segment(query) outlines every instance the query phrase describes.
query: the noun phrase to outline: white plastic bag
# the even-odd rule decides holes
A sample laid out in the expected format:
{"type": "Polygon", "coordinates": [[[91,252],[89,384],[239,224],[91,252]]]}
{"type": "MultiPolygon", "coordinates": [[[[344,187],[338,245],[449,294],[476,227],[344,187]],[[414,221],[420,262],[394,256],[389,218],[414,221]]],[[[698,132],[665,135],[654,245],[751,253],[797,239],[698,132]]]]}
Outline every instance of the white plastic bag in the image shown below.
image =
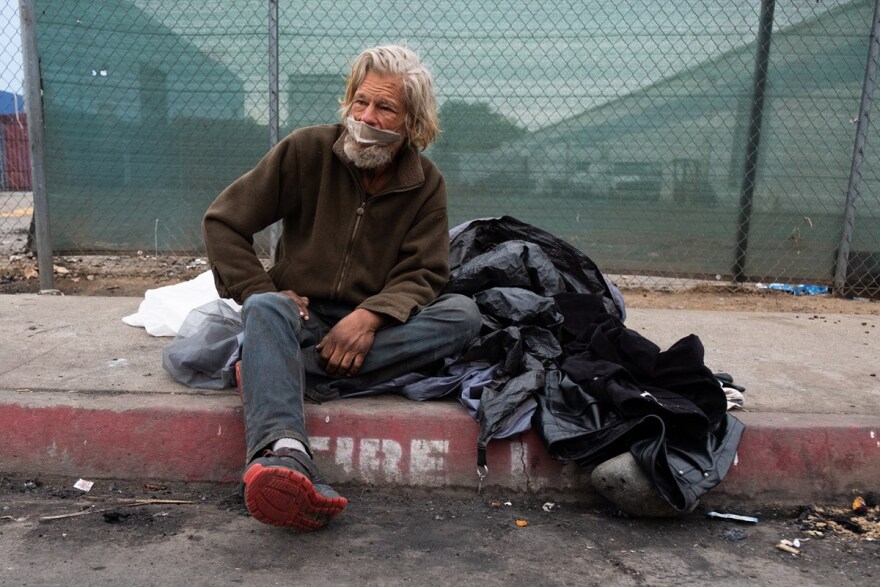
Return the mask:
{"type": "MultiPolygon", "coordinates": [[[[122,318],[123,323],[133,326],[145,328],[148,334],[155,336],[176,336],[188,313],[194,309],[219,298],[211,271],[207,271],[192,279],[176,284],[148,290],[136,313],[122,318]]],[[[240,311],[240,306],[231,300],[224,300],[233,310],[240,311]]]]}

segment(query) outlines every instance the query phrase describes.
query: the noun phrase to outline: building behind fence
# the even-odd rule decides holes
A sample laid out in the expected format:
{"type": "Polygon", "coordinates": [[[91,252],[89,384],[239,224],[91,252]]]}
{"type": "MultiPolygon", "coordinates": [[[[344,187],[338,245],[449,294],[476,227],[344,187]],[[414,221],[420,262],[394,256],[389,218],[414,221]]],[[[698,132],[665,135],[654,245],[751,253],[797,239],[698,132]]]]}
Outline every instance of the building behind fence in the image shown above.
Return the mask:
{"type": "MultiPolygon", "coordinates": [[[[801,0],[591,1],[536,4],[524,0],[397,2],[370,10],[355,2],[322,0],[293,4],[256,0],[203,3],[162,0],[97,1],[57,0],[37,3],[35,29],[43,98],[45,167],[52,249],[57,253],[154,251],[160,254],[201,253],[200,219],[217,193],[258,161],[276,137],[302,125],[335,122],[348,61],[367,45],[405,41],[431,65],[437,81],[443,136],[428,152],[447,177],[452,224],[476,217],[510,215],[555,233],[586,252],[606,273],[650,275],[660,284],[679,278],[831,284],[842,263],[850,294],[880,289],[880,183],[869,123],[872,84],[862,85],[877,64],[870,57],[876,3],[871,0],[805,2],[801,0]],[[854,150],[859,131],[867,147],[854,150]]],[[[256,243],[264,255],[270,250],[267,232],[256,243]]],[[[24,189],[19,182],[3,190],[24,189]]]]}
{"type": "Polygon", "coordinates": [[[32,189],[29,150],[27,120],[23,100],[20,95],[0,90],[0,191],[9,192],[28,192],[32,189]]]}

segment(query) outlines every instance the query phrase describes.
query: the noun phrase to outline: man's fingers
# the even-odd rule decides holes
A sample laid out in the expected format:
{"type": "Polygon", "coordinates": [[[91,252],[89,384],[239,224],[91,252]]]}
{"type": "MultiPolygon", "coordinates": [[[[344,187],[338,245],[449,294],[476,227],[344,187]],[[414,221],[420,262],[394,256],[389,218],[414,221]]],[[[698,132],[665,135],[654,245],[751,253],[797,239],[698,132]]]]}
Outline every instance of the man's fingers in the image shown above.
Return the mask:
{"type": "Polygon", "coordinates": [[[350,368],[352,361],[352,354],[343,355],[337,354],[330,358],[325,369],[330,375],[346,375],[350,374],[350,368]]]}
{"type": "Polygon", "coordinates": [[[352,363],[356,360],[357,356],[352,353],[347,353],[349,354],[344,355],[340,363],[338,371],[338,375],[346,375],[350,376],[352,373],[352,363]]]}
{"type": "Polygon", "coordinates": [[[329,374],[334,375],[339,371],[344,354],[337,345],[329,344],[326,338],[315,347],[320,349],[320,363],[323,369],[329,374]]]}
{"type": "Polygon", "coordinates": [[[359,354],[354,357],[351,363],[348,373],[350,375],[354,375],[358,373],[363,363],[365,356],[359,354]]]}
{"type": "Polygon", "coordinates": [[[315,346],[316,350],[320,351],[319,356],[319,363],[322,368],[326,371],[328,368],[329,362],[333,352],[328,349],[325,343],[326,338],[325,340],[323,340],[315,346]]]}
{"type": "Polygon", "coordinates": [[[279,293],[281,293],[292,299],[298,308],[300,317],[305,320],[309,320],[308,307],[309,301],[307,297],[300,296],[291,290],[284,290],[279,293]]]}
{"type": "Polygon", "coordinates": [[[297,296],[298,299],[297,302],[299,309],[300,316],[305,320],[309,320],[308,307],[308,298],[301,298],[297,296]]]}
{"type": "Polygon", "coordinates": [[[351,314],[339,322],[328,332],[316,347],[320,354],[320,365],[328,374],[338,376],[350,376],[358,373],[372,345],[374,338],[374,331],[364,327],[363,320],[353,319],[351,314]]]}
{"type": "MultiPolygon", "coordinates": [[[[356,374],[363,362],[363,357],[357,353],[340,351],[338,347],[332,353],[324,347],[319,357],[320,366],[330,375],[352,375],[356,374]]],[[[323,343],[316,346],[317,350],[323,343]]]]}

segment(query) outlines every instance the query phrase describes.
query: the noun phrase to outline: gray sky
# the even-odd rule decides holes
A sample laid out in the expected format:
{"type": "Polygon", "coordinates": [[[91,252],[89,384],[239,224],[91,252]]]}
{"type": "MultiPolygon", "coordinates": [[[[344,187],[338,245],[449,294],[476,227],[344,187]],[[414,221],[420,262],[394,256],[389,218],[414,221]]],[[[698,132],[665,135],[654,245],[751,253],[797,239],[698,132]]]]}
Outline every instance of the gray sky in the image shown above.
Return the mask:
{"type": "Polygon", "coordinates": [[[18,7],[18,0],[0,0],[0,90],[23,94],[23,70],[20,39],[20,21],[18,7]]]}
{"type": "MultiPolygon", "coordinates": [[[[19,0],[0,0],[0,90],[23,94],[23,70],[20,35],[19,0]]],[[[691,14],[696,11],[708,15],[704,20],[721,24],[756,21],[759,2],[755,0],[714,0],[695,4],[693,11],[685,11],[684,14],[691,14]]],[[[835,5],[847,4],[847,0],[836,0],[814,5],[803,0],[777,0],[776,27],[783,27],[821,13],[835,5]]],[[[619,19],[625,13],[630,21],[636,22],[641,18],[650,21],[653,17],[644,10],[642,4],[631,0],[623,3],[616,14],[619,19]]],[[[636,75],[624,70],[616,70],[616,74],[630,84],[648,83],[641,69],[636,75]]],[[[680,51],[667,49],[666,53],[671,60],[680,51]]],[[[716,52],[728,50],[729,45],[715,47],[716,52]]],[[[610,72],[606,69],[600,72],[606,82],[610,72]]],[[[601,54],[615,54],[606,46],[601,54]]],[[[617,47],[617,52],[626,53],[627,47],[617,47]]],[[[732,44],[736,45],[747,41],[733,39],[732,44]]],[[[679,63],[675,67],[684,68],[689,63],[679,63]]],[[[697,55],[692,58],[698,60],[706,57],[697,55]]],[[[671,0],[666,0],[672,7],[676,4],[671,0]]],[[[583,78],[581,71],[574,79],[583,78]]],[[[197,37],[192,41],[198,43],[201,38],[197,37]]],[[[579,106],[582,100],[579,96],[577,102],[579,106]]],[[[657,76],[665,75],[658,70],[657,76]]],[[[467,0],[460,0],[466,6],[467,0]]]]}

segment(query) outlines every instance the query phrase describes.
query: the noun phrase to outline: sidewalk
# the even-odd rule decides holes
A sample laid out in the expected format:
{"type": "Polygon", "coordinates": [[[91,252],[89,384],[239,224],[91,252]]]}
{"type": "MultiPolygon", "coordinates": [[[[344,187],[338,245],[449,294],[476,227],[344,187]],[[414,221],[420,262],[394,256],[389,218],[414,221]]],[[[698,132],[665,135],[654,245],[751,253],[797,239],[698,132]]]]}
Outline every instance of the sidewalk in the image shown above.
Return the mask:
{"type": "MultiPolygon", "coordinates": [[[[0,471],[67,475],[73,479],[120,478],[163,480],[238,481],[244,458],[242,415],[237,393],[194,390],[177,383],[161,367],[161,350],[171,339],[150,337],[143,329],[123,325],[121,318],[135,312],[142,298],[0,295],[0,458],[0,471]]],[[[724,481],[704,498],[704,502],[803,503],[843,498],[855,492],[880,491],[880,320],[877,316],[715,312],[628,309],[627,325],[665,348],[683,336],[696,333],[706,346],[706,364],[712,371],[728,371],[746,390],[746,409],[733,413],[747,425],[735,465],[724,481]]],[[[416,403],[393,396],[306,405],[307,423],[319,463],[331,482],[477,488],[476,461],[477,425],[456,401],[416,403]]],[[[520,438],[490,444],[487,486],[594,499],[587,475],[575,465],[564,465],[550,458],[537,435],[531,431],[520,438]]]]}

